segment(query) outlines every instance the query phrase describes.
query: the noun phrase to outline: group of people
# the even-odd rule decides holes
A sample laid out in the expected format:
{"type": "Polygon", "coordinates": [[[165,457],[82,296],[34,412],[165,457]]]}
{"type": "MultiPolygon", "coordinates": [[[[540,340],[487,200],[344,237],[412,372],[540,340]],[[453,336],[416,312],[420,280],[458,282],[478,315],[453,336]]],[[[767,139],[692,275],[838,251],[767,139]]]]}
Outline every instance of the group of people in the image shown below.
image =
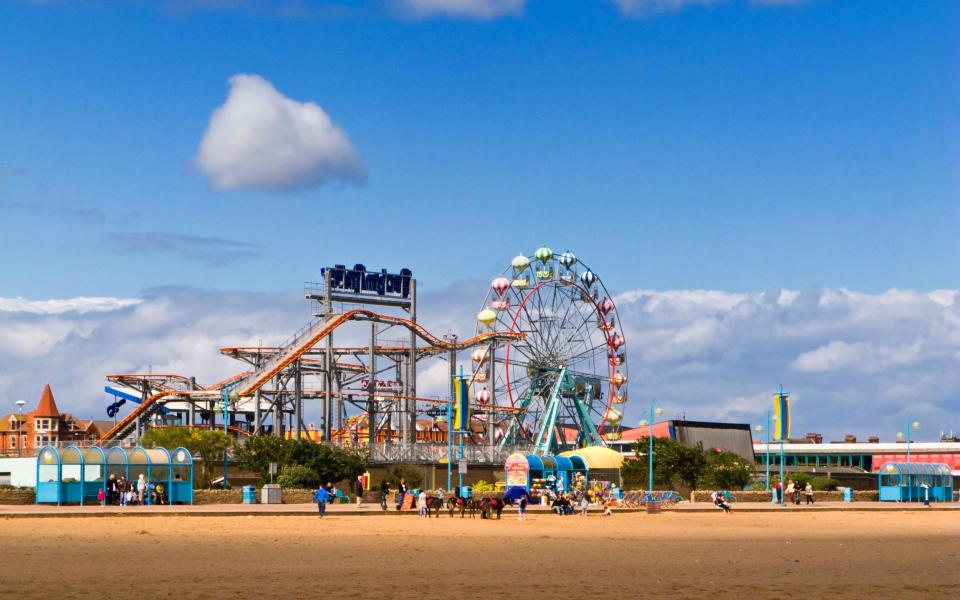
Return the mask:
{"type": "MultiPolygon", "coordinates": [[[[786,494],[793,504],[797,505],[801,505],[801,496],[806,497],[806,505],[814,504],[814,491],[810,482],[808,480],[804,486],[790,479],[786,488],[786,494]]],[[[778,482],[778,497],[780,492],[780,486],[778,482]]],[[[780,497],[778,500],[782,500],[780,497]]]]}
{"type": "Polygon", "coordinates": [[[116,505],[123,506],[149,503],[162,504],[166,503],[166,492],[161,482],[152,484],[146,480],[145,475],[141,473],[136,480],[128,481],[124,475],[117,477],[113,474],[109,475],[105,488],[98,491],[97,499],[101,506],[116,505]]]}

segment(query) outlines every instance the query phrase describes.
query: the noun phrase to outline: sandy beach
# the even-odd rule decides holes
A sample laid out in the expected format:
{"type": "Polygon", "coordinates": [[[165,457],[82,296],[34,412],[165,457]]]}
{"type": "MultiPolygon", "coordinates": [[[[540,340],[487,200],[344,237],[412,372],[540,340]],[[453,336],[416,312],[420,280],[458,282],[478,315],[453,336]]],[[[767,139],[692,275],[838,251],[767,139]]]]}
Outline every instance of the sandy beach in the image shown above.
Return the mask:
{"type": "Polygon", "coordinates": [[[62,598],[119,597],[253,598],[315,596],[325,592],[338,597],[563,597],[655,593],[659,598],[712,597],[781,597],[793,590],[804,590],[804,598],[840,593],[847,597],[909,597],[960,587],[960,524],[955,513],[821,513],[783,514],[620,514],[610,518],[531,515],[521,524],[509,513],[501,522],[443,517],[427,520],[414,517],[341,517],[322,520],[312,516],[24,518],[2,520],[5,562],[2,596],[62,598]]]}

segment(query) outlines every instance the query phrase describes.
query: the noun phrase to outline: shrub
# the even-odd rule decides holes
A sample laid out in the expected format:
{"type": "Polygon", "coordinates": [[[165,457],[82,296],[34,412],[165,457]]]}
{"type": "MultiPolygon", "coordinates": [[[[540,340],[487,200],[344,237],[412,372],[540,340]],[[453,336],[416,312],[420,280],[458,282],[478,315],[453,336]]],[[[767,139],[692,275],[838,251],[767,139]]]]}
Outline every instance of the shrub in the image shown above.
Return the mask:
{"type": "Polygon", "coordinates": [[[475,493],[483,493],[492,492],[496,491],[496,486],[492,483],[488,483],[484,480],[479,480],[472,486],[475,493]]]}
{"type": "Polygon", "coordinates": [[[277,478],[277,482],[282,488],[313,489],[319,487],[321,480],[320,476],[313,470],[308,467],[301,465],[291,465],[284,468],[277,478]]]}
{"type": "Polygon", "coordinates": [[[387,480],[392,490],[397,488],[401,478],[405,479],[409,489],[414,489],[419,488],[423,481],[423,475],[420,469],[412,465],[397,464],[391,467],[387,474],[387,480]]]}
{"type": "Polygon", "coordinates": [[[812,477],[811,482],[812,488],[816,491],[835,491],[838,486],[838,482],[832,478],[824,477],[812,477]]]}
{"type": "Polygon", "coordinates": [[[794,472],[796,473],[791,473],[787,476],[788,482],[791,478],[797,486],[803,491],[808,481],[809,482],[815,477],[811,474],[806,472],[794,472]]]}

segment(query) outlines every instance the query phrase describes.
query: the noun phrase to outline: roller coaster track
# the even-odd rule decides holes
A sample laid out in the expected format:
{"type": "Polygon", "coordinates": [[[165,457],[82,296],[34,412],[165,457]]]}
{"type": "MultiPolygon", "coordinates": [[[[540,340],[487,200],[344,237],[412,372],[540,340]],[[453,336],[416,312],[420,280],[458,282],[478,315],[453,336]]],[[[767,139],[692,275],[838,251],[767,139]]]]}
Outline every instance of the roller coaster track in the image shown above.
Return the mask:
{"type": "Polygon", "coordinates": [[[197,396],[208,397],[215,391],[230,386],[238,390],[240,397],[249,397],[338,328],[351,320],[368,321],[405,327],[421,339],[439,350],[460,351],[495,339],[508,340],[522,339],[524,334],[512,332],[489,332],[455,343],[436,337],[420,325],[403,318],[378,314],[368,310],[356,309],[311,322],[288,342],[279,348],[277,356],[259,368],[239,374],[199,391],[185,391],[165,390],[151,396],[104,434],[100,441],[105,442],[129,433],[139,417],[153,415],[159,408],[159,401],[171,396],[197,396]]]}

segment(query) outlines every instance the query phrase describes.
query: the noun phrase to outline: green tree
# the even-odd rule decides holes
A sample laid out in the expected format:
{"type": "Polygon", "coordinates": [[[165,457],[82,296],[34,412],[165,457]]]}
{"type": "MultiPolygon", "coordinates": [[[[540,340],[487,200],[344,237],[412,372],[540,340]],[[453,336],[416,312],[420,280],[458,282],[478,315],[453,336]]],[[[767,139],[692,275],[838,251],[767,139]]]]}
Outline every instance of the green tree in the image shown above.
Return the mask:
{"type": "MultiPolygon", "coordinates": [[[[694,447],[689,447],[675,440],[654,437],[654,487],[672,487],[679,482],[695,490],[703,476],[706,466],[706,459],[702,451],[694,447]]],[[[636,460],[627,461],[620,471],[626,487],[647,488],[649,476],[647,457],[649,446],[649,438],[641,438],[634,446],[636,460]]]]}
{"type": "Polygon", "coordinates": [[[195,470],[194,485],[198,487],[208,487],[218,466],[222,466],[225,454],[231,445],[231,437],[219,430],[206,430],[180,426],[167,427],[150,429],[141,437],[141,445],[150,448],[161,446],[170,449],[183,446],[190,451],[199,468],[195,470]]]}
{"type": "Polygon", "coordinates": [[[279,469],[293,463],[293,457],[297,442],[294,440],[272,435],[256,435],[248,438],[236,448],[235,452],[242,468],[255,472],[260,478],[261,482],[269,482],[269,463],[277,463],[279,469]]]}
{"type": "Polygon", "coordinates": [[[363,451],[334,447],[306,440],[287,439],[269,435],[258,435],[249,438],[237,448],[236,453],[242,467],[258,474],[263,482],[269,480],[269,463],[277,463],[281,473],[288,467],[295,465],[305,466],[324,482],[354,481],[367,467],[367,454],[363,451]]]}
{"type": "Polygon", "coordinates": [[[706,453],[707,463],[706,479],[710,484],[718,489],[729,490],[740,490],[752,480],[754,475],[754,464],[749,461],[730,451],[719,451],[712,449],[706,453]]]}

